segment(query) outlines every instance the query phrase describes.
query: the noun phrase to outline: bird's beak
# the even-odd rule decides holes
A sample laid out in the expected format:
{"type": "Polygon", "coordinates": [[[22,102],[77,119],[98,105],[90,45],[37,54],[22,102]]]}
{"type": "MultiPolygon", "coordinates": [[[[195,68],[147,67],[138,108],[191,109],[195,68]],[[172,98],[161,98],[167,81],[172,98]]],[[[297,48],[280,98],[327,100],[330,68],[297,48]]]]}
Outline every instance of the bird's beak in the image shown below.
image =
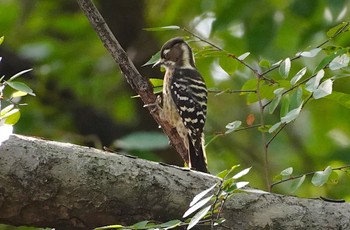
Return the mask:
{"type": "Polygon", "coordinates": [[[163,59],[159,59],[156,63],[153,64],[152,68],[157,67],[162,65],[164,61],[163,59]]]}

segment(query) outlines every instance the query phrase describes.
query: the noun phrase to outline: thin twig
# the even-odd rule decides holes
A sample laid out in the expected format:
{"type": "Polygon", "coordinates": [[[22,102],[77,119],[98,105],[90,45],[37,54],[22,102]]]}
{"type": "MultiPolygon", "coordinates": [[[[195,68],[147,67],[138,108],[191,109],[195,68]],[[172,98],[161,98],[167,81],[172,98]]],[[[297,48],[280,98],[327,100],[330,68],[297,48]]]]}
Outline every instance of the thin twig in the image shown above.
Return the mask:
{"type": "MultiPolygon", "coordinates": [[[[304,176],[304,175],[307,176],[315,174],[318,171],[311,171],[313,172],[309,172],[301,175],[293,176],[290,177],[276,182],[271,184],[270,189],[271,191],[273,187],[279,184],[292,180],[300,178],[304,176]]],[[[346,168],[350,168],[350,165],[344,165],[346,166],[335,167],[337,168],[332,168],[332,172],[333,171],[341,170],[346,168]]]]}

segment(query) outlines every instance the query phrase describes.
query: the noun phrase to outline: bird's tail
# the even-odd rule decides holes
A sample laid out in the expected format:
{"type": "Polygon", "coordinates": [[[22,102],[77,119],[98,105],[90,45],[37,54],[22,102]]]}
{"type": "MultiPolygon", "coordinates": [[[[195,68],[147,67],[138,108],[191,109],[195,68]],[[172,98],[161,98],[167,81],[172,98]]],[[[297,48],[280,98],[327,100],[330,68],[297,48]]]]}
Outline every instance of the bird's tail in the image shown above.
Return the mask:
{"type": "Polygon", "coordinates": [[[193,143],[189,137],[189,167],[194,170],[203,172],[207,173],[208,172],[207,167],[206,155],[204,145],[203,146],[204,141],[202,138],[199,140],[193,143]]]}

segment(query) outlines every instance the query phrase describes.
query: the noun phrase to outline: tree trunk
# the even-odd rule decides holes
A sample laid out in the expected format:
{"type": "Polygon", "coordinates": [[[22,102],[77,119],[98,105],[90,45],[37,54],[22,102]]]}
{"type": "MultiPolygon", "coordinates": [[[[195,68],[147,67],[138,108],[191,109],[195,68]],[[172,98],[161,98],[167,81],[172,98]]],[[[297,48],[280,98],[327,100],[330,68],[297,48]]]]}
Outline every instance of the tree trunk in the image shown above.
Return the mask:
{"type": "MultiPolygon", "coordinates": [[[[163,222],[177,218],[180,219],[193,197],[201,191],[216,183],[219,179],[211,175],[126,156],[71,144],[54,142],[35,138],[16,135],[12,135],[9,140],[5,141],[0,147],[0,222],[17,226],[22,225],[42,227],[50,227],[58,229],[91,229],[95,227],[113,224],[130,224],[144,220],[154,220],[163,222]]],[[[238,193],[226,202],[224,210],[225,225],[233,229],[350,229],[350,203],[332,203],[314,199],[304,199],[273,194],[245,193],[238,193]]]]}

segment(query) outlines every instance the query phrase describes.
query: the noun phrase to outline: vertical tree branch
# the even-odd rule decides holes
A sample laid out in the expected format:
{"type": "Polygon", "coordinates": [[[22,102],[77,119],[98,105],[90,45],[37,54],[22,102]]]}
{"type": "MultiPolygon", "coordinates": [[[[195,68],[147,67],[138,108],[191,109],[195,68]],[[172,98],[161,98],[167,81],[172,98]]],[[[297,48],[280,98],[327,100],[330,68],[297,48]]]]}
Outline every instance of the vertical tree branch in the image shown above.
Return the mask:
{"type": "MultiPolygon", "coordinates": [[[[150,104],[155,103],[156,97],[153,92],[153,87],[149,80],[140,74],[121,46],[118,41],[110,30],[103,18],[91,0],[77,0],[78,3],[81,9],[85,14],[94,29],[104,45],[120,68],[123,75],[128,83],[137,94],[140,95],[141,100],[146,104],[150,104]]],[[[167,121],[160,118],[157,110],[152,107],[147,107],[155,120],[163,130],[164,133],[168,136],[170,143],[180,155],[187,164],[188,160],[187,152],[180,137],[176,131],[167,121]]]]}

